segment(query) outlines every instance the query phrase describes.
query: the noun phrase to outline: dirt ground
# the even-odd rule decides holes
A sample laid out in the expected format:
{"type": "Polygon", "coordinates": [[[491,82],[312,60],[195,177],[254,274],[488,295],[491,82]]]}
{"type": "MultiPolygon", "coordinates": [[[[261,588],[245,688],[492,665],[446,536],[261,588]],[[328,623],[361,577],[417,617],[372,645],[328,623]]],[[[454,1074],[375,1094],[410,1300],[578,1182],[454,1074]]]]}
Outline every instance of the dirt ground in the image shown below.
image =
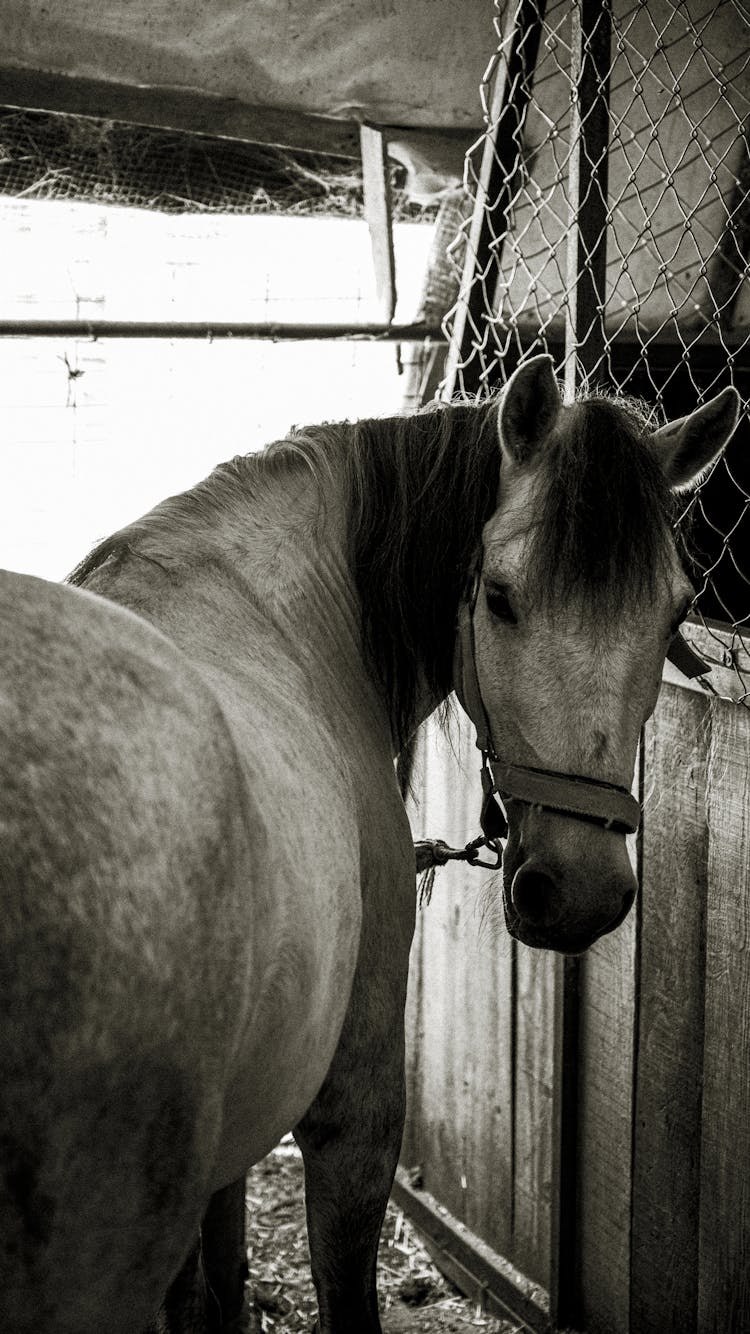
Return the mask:
{"type": "MultiPolygon", "coordinates": [[[[303,1197],[303,1171],[300,1153],[290,1136],[279,1147],[252,1170],[247,1181],[247,1232],[250,1275],[248,1292],[251,1334],[310,1334],[316,1314],[314,1292],[310,1275],[303,1197]]],[[[513,1334],[518,1326],[489,1318],[441,1277],[401,1210],[390,1203],[382,1235],[379,1259],[379,1283],[383,1328],[386,1334],[460,1334],[464,1331],[481,1331],[485,1334],[513,1334]]]]}

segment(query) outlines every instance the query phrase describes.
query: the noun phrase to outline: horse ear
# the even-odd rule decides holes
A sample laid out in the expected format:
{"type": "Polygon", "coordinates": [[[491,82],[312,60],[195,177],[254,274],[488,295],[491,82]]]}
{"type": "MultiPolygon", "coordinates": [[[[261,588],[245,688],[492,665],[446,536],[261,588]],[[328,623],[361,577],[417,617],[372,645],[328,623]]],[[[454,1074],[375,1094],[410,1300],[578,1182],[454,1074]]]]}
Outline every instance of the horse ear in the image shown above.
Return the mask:
{"type": "Polygon", "coordinates": [[[503,454],[515,463],[521,465],[527,465],[554,428],[562,406],[560,392],[554,374],[552,357],[544,354],[530,359],[517,368],[507,383],[498,413],[498,427],[500,443],[503,454]]]}
{"type": "Polygon", "coordinates": [[[671,487],[675,490],[689,489],[697,483],[703,473],[721,453],[737,426],[741,398],[733,386],[728,386],[712,399],[687,416],[665,425],[654,432],[651,437],[671,487]]]}

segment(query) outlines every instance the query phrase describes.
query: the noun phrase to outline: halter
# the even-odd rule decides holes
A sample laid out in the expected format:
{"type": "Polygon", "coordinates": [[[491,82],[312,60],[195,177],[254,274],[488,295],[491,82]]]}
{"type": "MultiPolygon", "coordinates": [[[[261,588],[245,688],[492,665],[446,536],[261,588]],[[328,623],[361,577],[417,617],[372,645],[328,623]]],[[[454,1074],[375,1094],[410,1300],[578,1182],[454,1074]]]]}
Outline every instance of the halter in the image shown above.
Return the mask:
{"type": "Polygon", "coordinates": [[[480,583],[480,570],[478,565],[471,579],[469,596],[460,604],[458,622],[458,648],[460,652],[460,676],[458,692],[465,710],[476,728],[476,744],[482,755],[481,775],[483,795],[480,823],[486,843],[501,857],[498,841],[507,837],[508,824],[503,802],[512,799],[598,824],[620,833],[634,833],[639,828],[640,805],[625,787],[589,777],[542,768],[505,763],[495,748],[477,674],[474,626],[474,615],[480,583]]]}

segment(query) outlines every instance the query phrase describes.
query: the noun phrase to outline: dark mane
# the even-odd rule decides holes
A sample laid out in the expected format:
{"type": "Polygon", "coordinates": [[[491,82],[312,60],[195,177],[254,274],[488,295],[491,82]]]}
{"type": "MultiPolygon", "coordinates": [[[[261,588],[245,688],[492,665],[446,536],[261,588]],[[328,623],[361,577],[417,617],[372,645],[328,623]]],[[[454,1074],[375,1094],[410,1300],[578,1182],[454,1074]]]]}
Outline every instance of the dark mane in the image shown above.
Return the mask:
{"type": "MultiPolygon", "coordinates": [[[[324,495],[335,477],[348,515],[349,557],[361,604],[364,642],[384,686],[398,741],[403,744],[412,725],[420,678],[436,696],[446,696],[452,688],[454,636],[459,600],[478,549],[482,527],[497,506],[500,466],[496,400],[477,405],[453,404],[399,417],[305,428],[255,454],[230,460],[192,490],[163,502],[151,513],[98,546],[74,571],[70,581],[81,585],[107,561],[115,566],[135,555],[175,569],[200,547],[193,535],[198,530],[205,549],[216,514],[231,505],[239,524],[248,522],[248,503],[272,492],[292,468],[310,467],[324,495]]],[[[526,582],[546,606],[577,596],[601,616],[613,620],[630,600],[650,589],[669,550],[670,495],[659,466],[645,441],[645,417],[636,404],[594,395],[578,402],[567,415],[545,460],[540,513],[535,515],[526,582]]]]}
{"type": "Polygon", "coordinates": [[[539,528],[528,553],[527,582],[543,605],[580,600],[597,618],[610,623],[637,600],[651,595],[672,549],[675,503],[663,471],[648,442],[647,407],[634,400],[595,394],[580,398],[566,416],[545,463],[546,479],[535,524],[539,528]]]}
{"type": "Polygon", "coordinates": [[[430,690],[443,697],[451,691],[455,628],[459,601],[479,543],[482,527],[496,507],[500,472],[496,404],[455,404],[395,418],[364,420],[350,426],[345,449],[341,450],[341,427],[312,427],[293,436],[290,443],[318,470],[321,458],[337,451],[345,470],[344,495],[349,514],[350,560],[361,603],[364,640],[386,690],[399,743],[404,742],[413,724],[420,669],[430,690]]]}

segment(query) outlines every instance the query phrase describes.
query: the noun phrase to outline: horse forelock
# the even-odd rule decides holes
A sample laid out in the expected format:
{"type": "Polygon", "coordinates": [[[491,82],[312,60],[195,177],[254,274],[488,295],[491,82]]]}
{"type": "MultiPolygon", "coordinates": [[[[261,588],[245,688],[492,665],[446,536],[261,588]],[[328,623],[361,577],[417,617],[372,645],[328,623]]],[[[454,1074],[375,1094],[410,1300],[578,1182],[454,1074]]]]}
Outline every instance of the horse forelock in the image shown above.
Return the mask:
{"type": "Polygon", "coordinates": [[[536,497],[537,507],[525,556],[525,583],[532,600],[549,610],[558,604],[564,609],[574,599],[593,617],[609,623],[640,601],[653,597],[660,579],[669,572],[674,552],[675,501],[658,460],[649,443],[645,409],[637,401],[596,394],[580,398],[565,414],[545,457],[536,497]]]}

